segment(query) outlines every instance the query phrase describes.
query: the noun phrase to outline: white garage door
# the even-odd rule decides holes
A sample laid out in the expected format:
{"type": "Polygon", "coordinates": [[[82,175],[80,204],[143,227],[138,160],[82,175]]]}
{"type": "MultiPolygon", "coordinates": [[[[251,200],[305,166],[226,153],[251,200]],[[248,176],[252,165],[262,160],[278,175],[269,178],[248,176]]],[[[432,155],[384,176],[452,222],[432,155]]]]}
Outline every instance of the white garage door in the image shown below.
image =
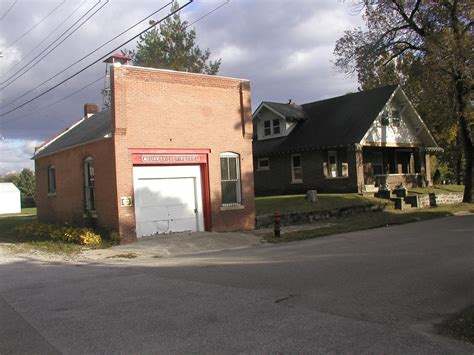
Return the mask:
{"type": "Polygon", "coordinates": [[[153,167],[134,167],[134,176],[135,208],[137,237],[184,231],[196,231],[203,230],[202,200],[200,171],[199,166],[155,166],[153,167]]]}

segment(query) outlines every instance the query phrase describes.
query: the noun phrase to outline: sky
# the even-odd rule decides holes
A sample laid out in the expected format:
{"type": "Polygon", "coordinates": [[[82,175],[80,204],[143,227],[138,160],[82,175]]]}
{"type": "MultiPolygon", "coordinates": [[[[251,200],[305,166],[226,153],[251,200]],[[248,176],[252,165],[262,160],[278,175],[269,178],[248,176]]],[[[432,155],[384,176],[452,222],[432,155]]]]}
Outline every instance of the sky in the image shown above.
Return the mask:
{"type": "MultiPolygon", "coordinates": [[[[80,119],[86,102],[102,103],[101,91],[104,86],[105,64],[100,61],[65,83],[20,108],[18,107],[104,56],[148,27],[147,20],[76,64],[78,60],[166,4],[163,0],[0,0],[0,71],[0,161],[0,175],[25,168],[33,168],[32,156],[35,147],[80,119]],[[81,22],[98,10],[80,27],[81,22]],[[63,37],[59,36],[70,28],[63,37]],[[69,34],[68,38],[61,42],[69,34]]],[[[263,99],[268,101],[305,103],[357,91],[357,80],[336,71],[333,64],[335,42],[347,31],[364,24],[361,16],[353,10],[354,0],[218,0],[196,0],[181,11],[181,18],[191,23],[198,20],[192,27],[196,29],[198,46],[211,50],[211,59],[221,58],[222,62],[218,75],[247,79],[251,81],[252,104],[254,111],[263,99]],[[227,3],[204,18],[200,18],[223,3],[227,3]]],[[[169,13],[168,7],[151,18],[157,20],[169,13]]],[[[134,49],[137,39],[120,48],[134,49]]]]}

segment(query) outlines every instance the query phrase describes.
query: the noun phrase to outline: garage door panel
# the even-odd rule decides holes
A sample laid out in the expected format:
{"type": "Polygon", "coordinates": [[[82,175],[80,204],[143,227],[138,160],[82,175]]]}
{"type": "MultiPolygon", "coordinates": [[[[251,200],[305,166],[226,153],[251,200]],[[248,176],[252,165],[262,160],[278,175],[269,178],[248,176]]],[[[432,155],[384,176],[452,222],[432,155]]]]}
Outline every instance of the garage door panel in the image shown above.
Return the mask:
{"type": "Polygon", "coordinates": [[[174,219],[170,221],[170,231],[174,231],[178,229],[181,231],[195,231],[196,229],[196,219],[194,218],[186,218],[184,219],[174,219]]]}
{"type": "Polygon", "coordinates": [[[141,236],[184,231],[194,231],[201,230],[202,220],[201,206],[202,202],[200,166],[190,166],[168,167],[139,167],[134,169],[135,210],[136,214],[137,236],[141,236]]]}
{"type": "Polygon", "coordinates": [[[195,214],[194,212],[195,206],[193,206],[189,204],[184,204],[186,205],[174,205],[168,206],[169,215],[174,219],[191,218],[195,218],[195,214]]]}
{"type": "Polygon", "coordinates": [[[140,217],[138,221],[144,221],[163,220],[167,220],[169,216],[167,207],[165,206],[158,206],[154,207],[140,207],[140,211],[139,215],[140,217]]]}
{"type": "Polygon", "coordinates": [[[157,221],[144,221],[140,222],[140,236],[148,236],[156,234],[160,234],[169,233],[170,228],[168,220],[161,220],[157,221]]]}

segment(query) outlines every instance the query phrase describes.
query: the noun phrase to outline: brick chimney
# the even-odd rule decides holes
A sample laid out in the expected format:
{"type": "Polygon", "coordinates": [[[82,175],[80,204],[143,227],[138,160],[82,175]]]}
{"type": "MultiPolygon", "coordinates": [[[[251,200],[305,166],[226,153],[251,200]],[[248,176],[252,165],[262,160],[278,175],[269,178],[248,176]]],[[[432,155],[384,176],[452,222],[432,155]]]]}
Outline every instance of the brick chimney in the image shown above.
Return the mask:
{"type": "Polygon", "coordinates": [[[84,106],[84,118],[88,118],[98,112],[99,112],[98,106],[94,103],[86,103],[84,106]]]}

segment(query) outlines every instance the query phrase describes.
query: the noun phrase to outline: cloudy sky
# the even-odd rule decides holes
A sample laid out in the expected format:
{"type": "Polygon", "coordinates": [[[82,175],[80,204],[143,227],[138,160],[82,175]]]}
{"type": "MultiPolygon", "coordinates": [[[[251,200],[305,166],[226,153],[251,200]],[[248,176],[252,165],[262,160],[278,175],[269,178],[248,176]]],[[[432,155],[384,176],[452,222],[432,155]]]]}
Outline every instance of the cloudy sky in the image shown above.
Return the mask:
{"type": "MultiPolygon", "coordinates": [[[[101,89],[104,85],[105,64],[99,62],[59,87],[20,108],[16,108],[97,60],[147,27],[146,21],[73,66],[75,62],[167,3],[161,0],[0,0],[0,50],[4,56],[0,60],[0,156],[0,174],[34,167],[30,158],[36,145],[78,120],[82,116],[83,104],[87,102],[102,103],[101,89]],[[92,16],[81,26],[88,16],[92,16]],[[60,43],[69,34],[68,38],[60,43]]],[[[286,102],[290,98],[298,103],[313,101],[357,90],[357,81],[335,71],[332,64],[335,41],[347,30],[363,25],[360,15],[353,12],[353,0],[230,0],[226,5],[193,25],[197,32],[197,41],[201,48],[210,48],[213,58],[222,58],[219,75],[249,79],[251,83],[253,106],[254,110],[262,100],[286,102]]],[[[196,0],[182,11],[181,16],[191,23],[226,1],[222,0],[196,0]]],[[[157,20],[167,13],[169,7],[152,17],[157,20]]],[[[124,47],[132,49],[136,43],[135,39],[124,47]]]]}

